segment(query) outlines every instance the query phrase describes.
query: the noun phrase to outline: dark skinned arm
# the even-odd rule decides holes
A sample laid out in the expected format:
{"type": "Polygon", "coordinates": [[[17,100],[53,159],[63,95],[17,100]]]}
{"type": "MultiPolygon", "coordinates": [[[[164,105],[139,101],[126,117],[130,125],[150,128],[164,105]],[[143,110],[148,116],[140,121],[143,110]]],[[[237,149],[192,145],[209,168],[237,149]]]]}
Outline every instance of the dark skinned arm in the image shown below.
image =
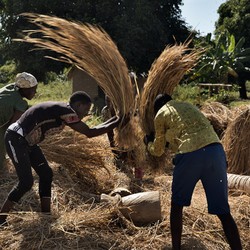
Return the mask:
{"type": "Polygon", "coordinates": [[[115,147],[114,135],[114,131],[112,130],[108,132],[107,131],[107,135],[110,143],[110,147],[115,147]]]}
{"type": "Polygon", "coordinates": [[[80,122],[72,124],[68,124],[69,127],[78,132],[85,135],[89,138],[95,137],[103,134],[107,133],[117,127],[121,120],[119,117],[115,117],[117,118],[115,120],[113,117],[106,122],[92,128],[91,128],[86,124],[84,122],[80,122]]]}
{"type": "Polygon", "coordinates": [[[15,111],[8,124],[9,125],[15,122],[20,118],[23,113],[22,111],[15,110],[15,111]]]}

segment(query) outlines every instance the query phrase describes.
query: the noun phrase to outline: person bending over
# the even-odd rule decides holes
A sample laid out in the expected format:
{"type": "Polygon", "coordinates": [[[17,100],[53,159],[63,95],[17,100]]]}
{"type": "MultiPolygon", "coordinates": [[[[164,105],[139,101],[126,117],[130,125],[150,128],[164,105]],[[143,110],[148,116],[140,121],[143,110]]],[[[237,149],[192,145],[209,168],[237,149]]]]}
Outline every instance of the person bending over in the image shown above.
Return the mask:
{"type": "Polygon", "coordinates": [[[154,101],[154,106],[155,116],[154,120],[155,138],[150,140],[150,136],[145,136],[148,152],[155,156],[161,156],[164,152],[166,145],[176,154],[173,160],[174,166],[172,188],[170,222],[173,250],[181,249],[182,221],[183,211],[183,207],[190,205],[193,192],[196,185],[199,180],[202,182],[206,195],[209,213],[217,215],[221,222],[226,238],[232,250],[242,250],[241,242],[237,226],[230,212],[228,200],[227,165],[226,156],[222,145],[212,126],[206,117],[194,106],[188,103],[172,100],[171,96],[164,94],[159,94],[154,101]]]}
{"type": "Polygon", "coordinates": [[[39,195],[41,203],[41,211],[49,213],[51,201],[51,186],[53,173],[42,151],[38,144],[47,137],[62,131],[65,125],[80,133],[85,135],[89,138],[101,135],[115,128],[120,123],[121,119],[116,116],[111,117],[109,120],[92,128],[88,127],[88,125],[81,121],[83,117],[87,115],[90,109],[92,102],[90,97],[83,90],[72,94],[68,103],[50,101],[38,104],[30,108],[14,123],[9,126],[5,135],[5,143],[7,152],[13,163],[18,177],[18,182],[9,193],[7,198],[2,207],[0,217],[0,226],[6,223],[7,213],[12,209],[13,205],[21,199],[25,193],[29,191],[32,187],[33,183],[32,167],[39,176],[39,195]]]}

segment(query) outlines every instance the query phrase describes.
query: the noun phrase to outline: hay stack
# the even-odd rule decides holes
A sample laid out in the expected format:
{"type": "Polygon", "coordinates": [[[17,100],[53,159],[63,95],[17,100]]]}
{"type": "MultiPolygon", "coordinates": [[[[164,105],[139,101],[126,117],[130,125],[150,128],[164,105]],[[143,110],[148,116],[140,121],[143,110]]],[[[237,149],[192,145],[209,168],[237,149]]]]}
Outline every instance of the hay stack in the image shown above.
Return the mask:
{"type": "Polygon", "coordinates": [[[208,102],[203,104],[200,110],[208,119],[211,123],[214,128],[215,131],[219,137],[220,138],[222,138],[223,133],[226,129],[229,123],[232,121],[233,117],[231,110],[222,104],[218,102],[208,102]]]}
{"type": "Polygon", "coordinates": [[[234,121],[231,122],[226,130],[222,140],[223,145],[225,149],[227,155],[228,165],[228,172],[230,173],[237,174],[250,175],[250,146],[249,148],[250,142],[250,106],[242,112],[237,116],[236,116],[234,121]]]}
{"type": "MultiPolygon", "coordinates": [[[[135,108],[135,103],[132,83],[129,74],[127,66],[117,47],[108,34],[101,28],[93,25],[74,22],[59,18],[50,16],[31,13],[22,14],[32,23],[39,28],[35,30],[29,30],[23,31],[24,36],[19,39],[15,39],[15,41],[20,41],[34,44],[37,48],[42,49],[50,50],[59,54],[58,58],[52,58],[52,59],[76,65],[79,68],[85,71],[94,78],[105,93],[110,99],[116,112],[121,116],[130,114],[133,115],[135,108]]],[[[119,130],[120,134],[124,131],[125,135],[119,137],[121,143],[122,140],[126,141],[133,137],[133,132],[128,125],[126,129],[119,130]],[[126,130],[131,130],[128,138],[127,136],[126,130]]]]}
{"type": "Polygon", "coordinates": [[[156,61],[153,63],[149,72],[147,80],[144,86],[143,91],[141,96],[139,109],[142,127],[143,131],[147,134],[149,134],[154,131],[154,126],[153,121],[154,117],[153,106],[155,97],[159,94],[167,94],[172,95],[175,88],[179,83],[187,71],[194,67],[198,59],[201,54],[200,50],[195,51],[188,48],[189,43],[181,44],[182,45],[167,46],[156,61]]]}

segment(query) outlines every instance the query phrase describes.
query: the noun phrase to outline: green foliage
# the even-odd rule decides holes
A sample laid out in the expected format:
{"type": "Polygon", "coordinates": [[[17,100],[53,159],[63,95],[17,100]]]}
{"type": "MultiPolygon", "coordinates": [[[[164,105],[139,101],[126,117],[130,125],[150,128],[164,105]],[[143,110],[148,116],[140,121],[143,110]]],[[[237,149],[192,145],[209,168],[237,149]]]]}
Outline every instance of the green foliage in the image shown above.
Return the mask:
{"type": "Polygon", "coordinates": [[[245,48],[250,47],[250,8],[249,0],[228,0],[220,6],[218,10],[219,18],[216,24],[216,28],[215,32],[216,36],[220,35],[223,32],[228,31],[229,33],[234,35],[236,41],[240,41],[241,37],[245,37],[246,41],[245,44],[245,48]]]}
{"type": "Polygon", "coordinates": [[[250,72],[249,68],[245,66],[245,62],[250,61],[250,48],[243,49],[245,39],[242,37],[236,44],[234,36],[229,34],[226,32],[219,36],[216,40],[211,40],[211,35],[209,35],[204,39],[199,42],[196,46],[206,48],[206,50],[202,57],[201,57],[197,66],[195,69],[194,73],[190,78],[199,82],[218,83],[228,83],[229,79],[233,79],[237,82],[238,74],[244,71],[250,72]]]}
{"type": "Polygon", "coordinates": [[[232,91],[228,91],[224,89],[221,89],[218,93],[211,96],[209,98],[210,101],[215,101],[225,104],[229,105],[227,104],[229,104],[233,101],[234,101],[238,99],[237,97],[238,95],[237,96],[238,87],[236,86],[234,86],[232,91]]]}
{"type": "Polygon", "coordinates": [[[58,74],[52,71],[48,72],[45,73],[45,77],[44,84],[47,84],[53,82],[66,82],[68,79],[67,74],[68,76],[69,68],[64,68],[63,72],[60,72],[60,74],[58,74]]]}
{"type": "MultiPolygon", "coordinates": [[[[38,85],[36,97],[29,101],[28,101],[31,106],[42,102],[51,101],[57,101],[68,102],[70,97],[72,93],[72,83],[63,79],[64,75],[58,75],[57,80],[47,83],[49,84],[39,83],[38,85]]],[[[92,111],[90,117],[85,118],[86,122],[86,124],[90,126],[94,126],[101,123],[103,118],[94,111],[92,106],[92,111]]]]}
{"type": "Polygon", "coordinates": [[[34,104],[46,101],[63,101],[68,102],[70,95],[71,97],[72,91],[72,83],[67,81],[53,81],[55,82],[50,82],[50,84],[47,84],[39,83],[37,89],[37,93],[35,97],[30,101],[29,102],[30,105],[34,105],[34,104]]]}
{"type": "Polygon", "coordinates": [[[14,62],[13,61],[9,61],[7,62],[3,65],[0,68],[0,83],[5,84],[10,82],[14,80],[15,78],[16,72],[15,74],[16,70],[16,66],[14,62]]]}
{"type": "MultiPolygon", "coordinates": [[[[226,32],[234,35],[235,41],[239,43],[243,37],[245,38],[244,45],[242,42],[241,47],[244,48],[250,48],[250,7],[249,0],[228,0],[220,6],[218,10],[219,17],[216,27],[215,34],[217,38],[221,33],[226,32]]],[[[248,71],[240,70],[239,76],[237,80],[240,87],[239,92],[242,99],[247,99],[245,84],[246,80],[250,80],[250,72],[248,71]]],[[[246,58],[244,61],[244,67],[250,68],[250,60],[246,58]]],[[[243,65],[238,65],[241,66],[243,65]]]]}
{"type": "Polygon", "coordinates": [[[186,101],[195,105],[200,106],[205,102],[208,101],[215,101],[220,102],[227,105],[231,103],[231,102],[238,103],[239,101],[238,96],[237,98],[238,87],[237,85],[233,85],[233,87],[231,91],[225,90],[220,90],[218,94],[214,94],[210,96],[208,89],[201,89],[194,83],[190,83],[192,84],[186,84],[178,85],[174,92],[173,97],[174,99],[182,101],[186,101]]]}
{"type": "Polygon", "coordinates": [[[191,84],[190,85],[185,84],[179,85],[178,85],[174,92],[173,97],[173,99],[183,101],[187,101],[195,105],[200,104],[206,97],[206,95],[204,99],[204,95],[200,95],[199,91],[199,87],[191,84]]]}

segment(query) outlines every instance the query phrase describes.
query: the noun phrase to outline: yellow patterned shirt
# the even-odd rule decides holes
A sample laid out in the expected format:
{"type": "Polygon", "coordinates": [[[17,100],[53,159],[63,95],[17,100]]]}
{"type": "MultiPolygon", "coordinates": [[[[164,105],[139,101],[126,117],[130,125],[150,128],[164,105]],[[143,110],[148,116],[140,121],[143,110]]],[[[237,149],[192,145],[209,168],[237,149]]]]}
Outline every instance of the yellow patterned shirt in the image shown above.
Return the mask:
{"type": "Polygon", "coordinates": [[[188,103],[171,100],[160,109],[157,113],[154,120],[155,134],[155,138],[154,142],[149,142],[148,146],[148,150],[152,155],[156,156],[160,156],[164,153],[165,149],[166,142],[170,143],[169,144],[169,148],[175,153],[185,153],[194,151],[212,143],[220,143],[220,141],[212,126],[207,118],[200,112],[198,108],[188,103]]]}

